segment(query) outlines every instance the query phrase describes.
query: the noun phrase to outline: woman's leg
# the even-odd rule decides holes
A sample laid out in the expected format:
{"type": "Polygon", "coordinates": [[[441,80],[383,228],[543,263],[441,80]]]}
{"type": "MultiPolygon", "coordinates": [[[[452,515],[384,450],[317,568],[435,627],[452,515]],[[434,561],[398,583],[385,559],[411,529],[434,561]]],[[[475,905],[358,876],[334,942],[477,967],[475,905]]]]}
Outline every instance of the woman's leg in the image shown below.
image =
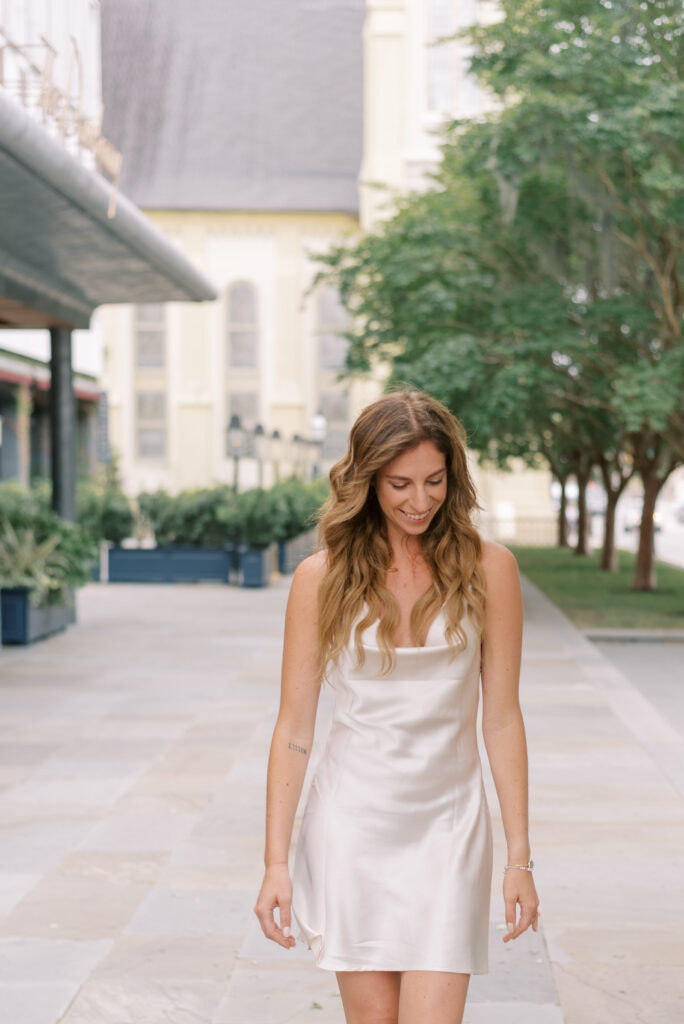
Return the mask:
{"type": "Polygon", "coordinates": [[[399,972],[385,971],[341,971],[336,973],[345,1015],[346,1024],[397,1024],[398,1020],[400,977],[399,972]]]}
{"type": "Polygon", "coordinates": [[[470,974],[430,971],[405,971],[401,973],[398,1024],[462,1024],[463,1015],[470,974]]]}

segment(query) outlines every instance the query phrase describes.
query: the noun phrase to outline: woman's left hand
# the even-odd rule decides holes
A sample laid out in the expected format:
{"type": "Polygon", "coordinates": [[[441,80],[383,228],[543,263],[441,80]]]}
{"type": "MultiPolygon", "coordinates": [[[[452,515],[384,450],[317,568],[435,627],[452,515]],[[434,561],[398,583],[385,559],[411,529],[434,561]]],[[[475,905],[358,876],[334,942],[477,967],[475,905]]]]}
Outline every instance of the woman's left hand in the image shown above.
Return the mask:
{"type": "Polygon", "coordinates": [[[515,868],[510,868],[504,872],[503,890],[507,931],[503,938],[504,942],[516,938],[521,934],[531,925],[534,931],[538,931],[538,912],[540,904],[532,876],[532,872],[515,868]],[[520,904],[520,916],[516,922],[516,906],[520,904]]]}

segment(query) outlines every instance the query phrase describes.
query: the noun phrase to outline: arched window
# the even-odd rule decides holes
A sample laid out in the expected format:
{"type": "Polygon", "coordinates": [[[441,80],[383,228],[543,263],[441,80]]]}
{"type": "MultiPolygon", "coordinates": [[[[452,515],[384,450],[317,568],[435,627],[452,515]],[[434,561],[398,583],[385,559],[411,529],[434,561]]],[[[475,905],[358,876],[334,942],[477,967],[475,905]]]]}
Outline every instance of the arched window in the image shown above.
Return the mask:
{"type": "Polygon", "coordinates": [[[230,287],[227,297],[227,327],[228,365],[232,367],[256,368],[258,364],[259,332],[257,293],[255,286],[248,282],[237,282],[230,287]]]}
{"type": "Polygon", "coordinates": [[[341,303],[337,289],[332,286],[328,285],[321,288],[318,294],[318,323],[320,368],[325,369],[339,369],[344,366],[348,344],[347,339],[341,335],[348,325],[348,317],[346,311],[341,303]]]}

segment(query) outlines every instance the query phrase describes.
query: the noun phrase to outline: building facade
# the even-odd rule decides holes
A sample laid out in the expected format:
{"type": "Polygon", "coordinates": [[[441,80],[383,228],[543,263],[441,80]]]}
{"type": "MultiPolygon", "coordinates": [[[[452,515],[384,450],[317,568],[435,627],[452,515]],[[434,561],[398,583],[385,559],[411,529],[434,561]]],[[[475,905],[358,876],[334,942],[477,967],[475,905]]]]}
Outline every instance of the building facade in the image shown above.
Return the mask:
{"type": "MultiPolygon", "coordinates": [[[[364,140],[360,184],[360,223],[363,230],[370,230],[391,213],[395,197],[427,187],[440,159],[439,134],[444,124],[456,118],[477,116],[492,108],[492,100],[468,72],[470,48],[464,39],[454,38],[461,29],[476,23],[487,23],[498,16],[495,0],[367,0],[367,13],[364,26],[364,140]]],[[[475,457],[470,461],[483,511],[482,527],[501,539],[538,540],[542,529],[554,530],[549,472],[531,470],[519,460],[512,461],[510,473],[482,467],[475,457]]],[[[552,532],[545,536],[553,543],[552,532]]]]}
{"type": "Polygon", "coordinates": [[[238,416],[244,435],[237,466],[240,488],[272,483],[276,477],[296,471],[310,475],[318,458],[321,468],[340,456],[345,449],[350,421],[368,400],[369,385],[339,382],[346,346],[338,331],[344,327],[344,314],[332,288],[312,288],[317,268],[312,256],[359,227],[351,214],[150,211],[149,216],[203,268],[220,295],[217,301],[195,309],[176,304],[126,306],[105,310],[102,319],[111,442],[117,451],[123,480],[130,493],[163,488],[173,491],[234,481],[236,462],[227,431],[233,417],[238,416]],[[320,447],[312,443],[313,419],[321,411],[327,428],[320,447]],[[267,438],[263,454],[259,452],[256,428],[261,425],[267,438]]]}
{"type": "MultiPolygon", "coordinates": [[[[98,120],[101,104],[99,4],[93,0],[72,0],[67,4],[44,3],[39,0],[0,0],[0,89],[31,111],[31,98],[36,96],[38,80],[50,69],[52,84],[64,94],[68,91],[78,100],[84,119],[98,120]]],[[[12,324],[4,324],[0,339],[0,481],[16,481],[26,486],[33,480],[50,476],[51,442],[49,407],[50,376],[48,331],[41,329],[13,329],[12,324]]],[[[100,394],[101,348],[96,334],[78,330],[74,346],[74,357],[77,430],[77,474],[82,477],[92,476],[97,463],[97,411],[100,394]]],[[[58,137],[56,122],[45,120],[45,130],[58,137]]],[[[93,154],[78,154],[91,169],[95,167],[93,154]]]]}
{"type": "Polygon", "coordinates": [[[100,52],[100,4],[95,0],[0,0],[0,319],[0,479],[29,484],[38,477],[51,478],[53,507],[66,519],[76,518],[76,477],[92,475],[98,456],[107,459],[106,399],[97,379],[102,364],[98,333],[90,329],[93,313],[102,303],[196,301],[216,297],[212,287],[140,212],[119,188],[120,154],[103,134],[100,52]]]}
{"type": "Polygon", "coordinates": [[[333,289],[314,285],[317,256],[359,228],[358,182],[363,142],[363,42],[364,0],[299,1],[277,6],[266,0],[204,0],[200,14],[181,0],[162,3],[127,0],[103,5],[103,63],[106,130],[124,154],[122,184],[168,237],[208,275],[220,297],[202,309],[138,306],[103,311],[104,383],[109,395],[110,441],[117,452],[125,488],[132,493],[162,487],[172,491],[233,481],[237,470],[240,488],[271,482],[279,475],[324,469],[344,451],[350,424],[378,387],[374,381],[350,384],[339,379],[345,356],[345,316],[333,289]],[[244,434],[239,450],[230,446],[229,426],[237,417],[244,434]]]}
{"type": "Polygon", "coordinates": [[[367,14],[364,27],[364,142],[361,175],[361,225],[366,230],[391,211],[392,198],[426,187],[439,159],[439,131],[452,118],[476,116],[488,108],[489,100],[468,71],[469,47],[465,41],[454,38],[460,29],[495,17],[496,5],[482,0],[367,0],[367,14]]]}

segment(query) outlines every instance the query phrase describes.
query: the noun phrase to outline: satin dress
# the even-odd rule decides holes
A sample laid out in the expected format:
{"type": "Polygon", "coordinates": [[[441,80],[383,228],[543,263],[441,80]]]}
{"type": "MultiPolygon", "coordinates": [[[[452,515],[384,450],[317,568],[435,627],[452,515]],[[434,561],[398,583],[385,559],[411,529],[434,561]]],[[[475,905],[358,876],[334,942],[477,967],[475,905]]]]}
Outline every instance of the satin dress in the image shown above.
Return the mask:
{"type": "Polygon", "coordinates": [[[292,910],[299,937],[313,952],[316,966],[329,970],[429,970],[478,974],[488,972],[488,941],[492,861],[492,830],[476,736],[480,670],[480,641],[466,610],[461,622],[468,644],[453,660],[444,635],[444,613],[440,610],[422,647],[397,647],[397,665],[387,676],[379,677],[382,655],[376,641],[377,621],[364,632],[365,664],[355,672],[353,650],[348,646],[329,680],[334,691],[332,725],[303,810],[292,874],[293,893],[292,910]]]}

